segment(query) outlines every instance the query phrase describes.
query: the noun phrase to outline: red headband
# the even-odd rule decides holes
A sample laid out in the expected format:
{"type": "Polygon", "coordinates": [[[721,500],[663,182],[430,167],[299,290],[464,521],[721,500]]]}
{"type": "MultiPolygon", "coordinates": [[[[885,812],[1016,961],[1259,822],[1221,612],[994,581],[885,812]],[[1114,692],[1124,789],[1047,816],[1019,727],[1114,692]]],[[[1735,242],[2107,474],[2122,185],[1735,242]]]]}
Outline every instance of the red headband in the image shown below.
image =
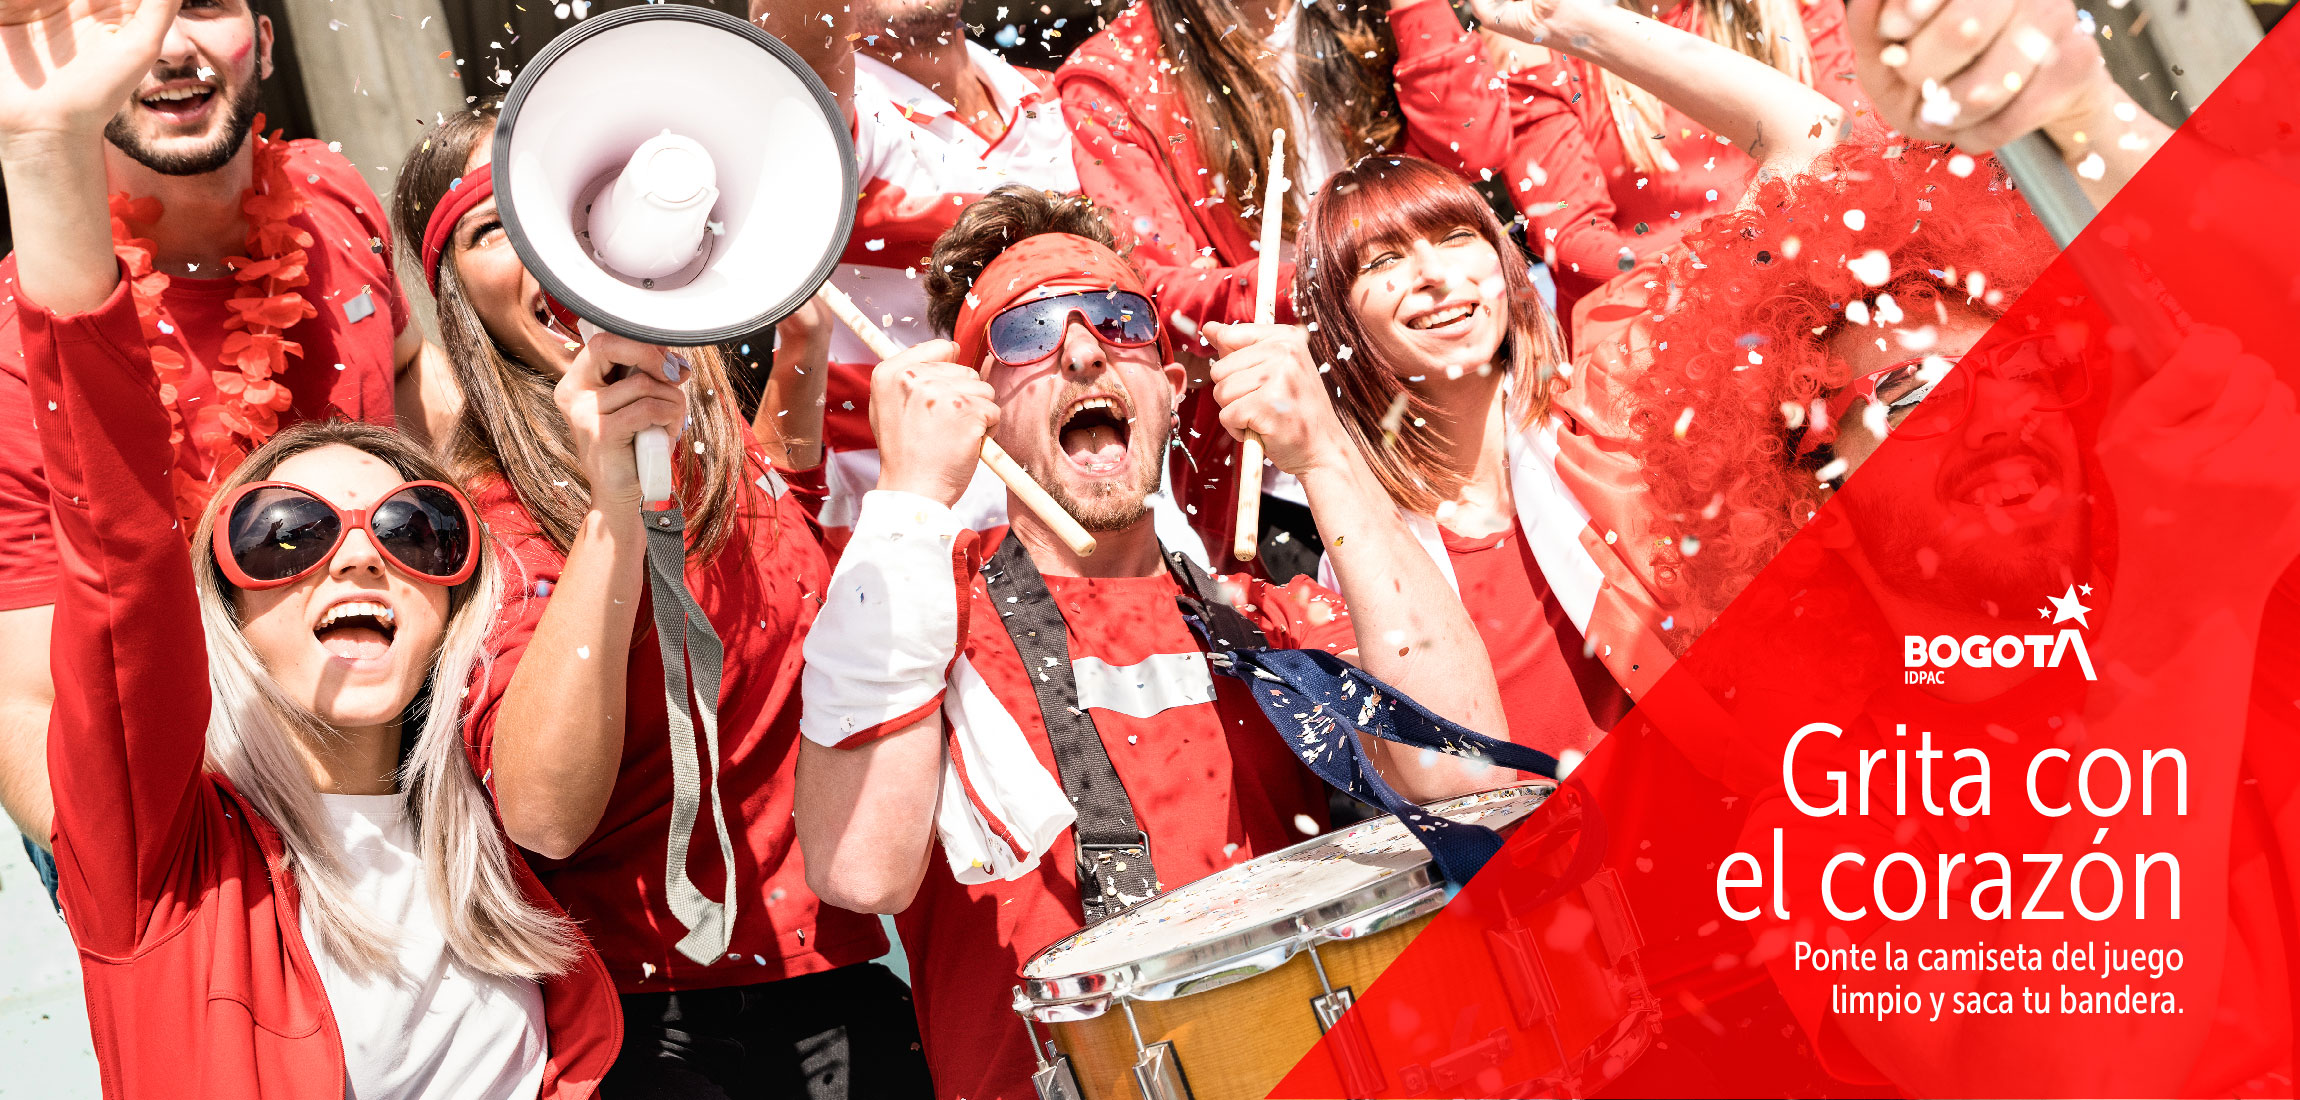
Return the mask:
{"type": "MultiPolygon", "coordinates": [[[[1087,238],[1065,233],[1042,233],[1025,238],[996,256],[976,278],[953,328],[959,347],[959,362],[979,370],[987,353],[987,328],[990,320],[1017,303],[1034,296],[1039,288],[1056,284],[1076,284],[1127,291],[1153,298],[1132,265],[1106,246],[1087,238]]],[[[1161,363],[1173,359],[1164,325],[1160,323],[1158,341],[1161,363]]]]}
{"type": "Polygon", "coordinates": [[[439,268],[454,228],[466,213],[493,194],[490,165],[483,165],[458,179],[434,209],[427,222],[422,243],[422,262],[429,289],[436,295],[439,279],[439,268]]]}

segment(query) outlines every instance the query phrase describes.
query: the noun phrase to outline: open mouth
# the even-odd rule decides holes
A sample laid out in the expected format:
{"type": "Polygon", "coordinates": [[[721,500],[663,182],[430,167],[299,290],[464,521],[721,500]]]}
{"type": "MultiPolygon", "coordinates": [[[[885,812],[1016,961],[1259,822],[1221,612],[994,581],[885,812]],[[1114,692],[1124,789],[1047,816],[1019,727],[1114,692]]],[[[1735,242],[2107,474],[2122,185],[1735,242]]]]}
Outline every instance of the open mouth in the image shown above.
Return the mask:
{"type": "Polygon", "coordinates": [[[1102,476],[1118,471],[1124,464],[1130,437],[1130,416],[1118,400],[1105,394],[1084,397],[1070,405],[1060,422],[1058,440],[1062,450],[1075,468],[1090,476],[1102,476]]]}
{"type": "Polygon", "coordinates": [[[1409,328],[1421,331],[1447,329],[1465,324],[1473,318],[1481,307],[1476,302],[1459,302],[1447,304],[1409,319],[1407,323],[1409,328]]]}
{"type": "Polygon", "coordinates": [[[2012,455],[1979,465],[1958,479],[1950,495],[1951,499],[1982,508],[2011,508],[2036,503],[2053,485],[2052,473],[2036,458],[2025,455],[2012,455]]]}
{"type": "Polygon", "coordinates": [[[182,81],[168,83],[138,97],[138,104],[170,121],[185,122],[198,118],[215,98],[217,86],[205,81],[182,81]]]}
{"type": "Polygon", "coordinates": [[[563,316],[552,308],[553,302],[548,296],[538,295],[530,304],[531,315],[544,329],[564,341],[580,343],[582,339],[577,335],[575,322],[568,316],[563,316]]]}
{"type": "Polygon", "coordinates": [[[353,661],[377,659],[388,653],[396,632],[396,617],[391,608],[381,602],[366,600],[349,600],[332,605],[323,615],[313,631],[320,644],[334,657],[353,661]]]}

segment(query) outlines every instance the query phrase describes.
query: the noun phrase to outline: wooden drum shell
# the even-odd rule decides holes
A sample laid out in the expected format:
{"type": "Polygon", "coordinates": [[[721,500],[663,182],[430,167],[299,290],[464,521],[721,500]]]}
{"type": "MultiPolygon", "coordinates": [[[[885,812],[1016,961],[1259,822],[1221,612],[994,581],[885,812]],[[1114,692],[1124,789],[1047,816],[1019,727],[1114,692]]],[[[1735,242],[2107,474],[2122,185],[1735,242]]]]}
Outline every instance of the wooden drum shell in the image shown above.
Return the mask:
{"type": "MultiPolygon", "coordinates": [[[[1316,1043],[1321,1035],[1311,1001],[1323,992],[1307,951],[1271,971],[1220,988],[1170,1000],[1146,1000],[1130,1002],[1145,1042],[1172,1041],[1196,1100],[1261,1100],[1316,1043]]],[[[1047,1024],[1060,1051],[1068,1056],[1081,1089],[1090,1100],[1142,1100],[1132,1074],[1136,1051],[1125,1008],[1114,1004],[1108,1012],[1090,1019],[1047,1024]]],[[[1364,992],[1433,917],[1426,916],[1361,939],[1329,942],[1316,948],[1332,986],[1364,992]]]]}

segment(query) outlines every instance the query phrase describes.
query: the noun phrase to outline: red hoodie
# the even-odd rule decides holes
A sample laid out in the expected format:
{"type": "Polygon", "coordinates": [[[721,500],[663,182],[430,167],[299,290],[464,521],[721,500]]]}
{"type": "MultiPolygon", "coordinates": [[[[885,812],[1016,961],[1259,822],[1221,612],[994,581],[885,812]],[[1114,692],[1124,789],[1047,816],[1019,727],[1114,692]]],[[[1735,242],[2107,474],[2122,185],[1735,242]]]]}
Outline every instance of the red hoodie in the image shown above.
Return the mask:
{"type": "MultiPolygon", "coordinates": [[[[1114,229],[1135,239],[1134,258],[1165,316],[1179,315],[1196,323],[1253,320],[1257,243],[1229,200],[1212,192],[1187,103],[1164,55],[1158,28],[1148,3],[1136,2],[1071,54],[1053,78],[1074,135],[1074,162],[1082,190],[1113,215],[1114,229]]],[[[1464,31],[1447,2],[1424,0],[1387,13],[1398,53],[1392,72],[1405,129],[1400,152],[1448,166],[1474,182],[1503,168],[1511,145],[1511,115],[1480,42],[1464,31]]],[[[1184,399],[1181,439],[1188,451],[1173,458],[1172,485],[1220,561],[1227,561],[1234,502],[1236,444],[1219,424],[1217,406],[1199,390],[1184,399]]],[[[1277,321],[1295,322],[1290,294],[1277,295],[1277,321]]],[[[1281,290],[1293,282],[1290,262],[1280,270],[1281,290]]]]}
{"type": "MultiPolygon", "coordinates": [[[[169,426],[124,280],[102,307],[89,314],[61,318],[17,296],[25,357],[52,499],[62,571],[56,592],[52,663],[56,694],[48,741],[61,902],[81,957],[93,1043],[108,1097],[344,1100],[346,1067],[334,1015],[300,929],[295,881],[280,837],[224,779],[203,770],[210,701],[207,662],[187,545],[169,487],[169,426]]],[[[542,984],[549,1055],[540,1096],[546,1100],[584,1100],[592,1095],[621,1045],[620,1008],[596,953],[584,946],[576,969],[542,984]]],[[[521,861],[511,863],[530,902],[557,909],[521,861]]]]}

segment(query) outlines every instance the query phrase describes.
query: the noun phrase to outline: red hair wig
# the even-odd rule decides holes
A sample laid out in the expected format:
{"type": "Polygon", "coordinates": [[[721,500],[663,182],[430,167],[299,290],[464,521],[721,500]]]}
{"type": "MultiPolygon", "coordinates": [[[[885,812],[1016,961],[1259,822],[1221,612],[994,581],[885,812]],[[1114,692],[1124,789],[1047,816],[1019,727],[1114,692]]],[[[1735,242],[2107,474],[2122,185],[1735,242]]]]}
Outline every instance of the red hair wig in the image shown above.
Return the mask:
{"type": "Polygon", "coordinates": [[[1365,249],[1380,244],[1401,245],[1465,226],[1477,231],[1500,256],[1510,317],[1498,357],[1516,381],[1510,411],[1514,423],[1528,423],[1546,408],[1548,378],[1564,354],[1556,323],[1532,283],[1529,265],[1481,195],[1457,175],[1428,161],[1409,157],[1367,156],[1332,177],[1306,210],[1301,224],[1294,296],[1297,314],[1310,322],[1309,349],[1320,364],[1330,364],[1341,420],[1396,503],[1426,515],[1459,493],[1469,473],[1447,467],[1443,440],[1430,422],[1433,407],[1404,380],[1425,372],[1421,364],[1387,362],[1371,345],[1350,301],[1365,249]]]}
{"type": "Polygon", "coordinates": [[[1946,302],[1996,315],[2038,277],[2058,250],[1993,160],[1972,161],[1934,144],[1880,144],[1872,140],[1840,144],[1803,174],[1762,181],[1743,208],[1714,216],[1685,238],[1645,303],[1652,361],[1629,382],[1633,452],[1643,464],[1657,514],[1657,579],[1695,613],[1679,630],[1696,629],[1732,600],[1812,516],[1826,495],[1817,474],[1830,460],[1833,425],[1812,425],[1810,410],[1849,383],[1850,369],[1827,348],[1849,305],[1888,292],[1912,316],[1946,302]],[[1889,260],[1882,283],[1865,282],[1855,271],[1874,277],[1872,250],[1889,260]],[[1851,228],[1845,213],[1862,211],[1851,228]]]}

